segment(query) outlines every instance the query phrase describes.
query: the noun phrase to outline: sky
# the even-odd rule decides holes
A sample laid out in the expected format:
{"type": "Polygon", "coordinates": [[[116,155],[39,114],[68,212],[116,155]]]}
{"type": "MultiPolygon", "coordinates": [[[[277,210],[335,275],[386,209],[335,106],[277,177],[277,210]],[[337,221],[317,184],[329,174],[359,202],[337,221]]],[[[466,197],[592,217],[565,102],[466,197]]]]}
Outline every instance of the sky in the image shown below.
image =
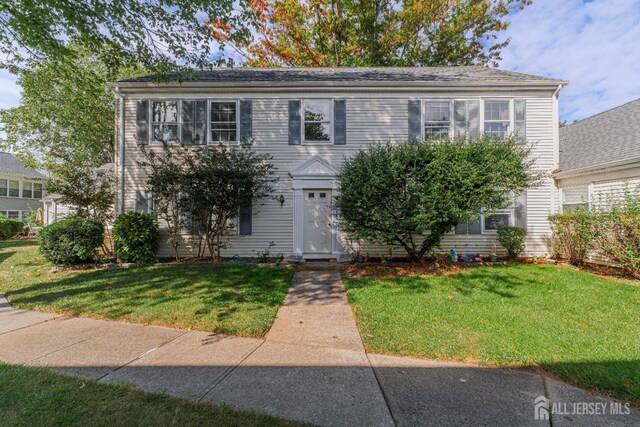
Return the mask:
{"type": "MultiPolygon", "coordinates": [[[[560,110],[561,120],[571,123],[630,101],[640,97],[640,0],[534,0],[532,5],[512,15],[510,28],[500,37],[511,37],[511,42],[502,55],[503,59],[499,68],[508,70],[569,80],[570,84],[560,93],[560,110]]],[[[0,108],[15,107],[19,103],[20,89],[15,83],[15,78],[4,70],[0,70],[0,108]]]]}

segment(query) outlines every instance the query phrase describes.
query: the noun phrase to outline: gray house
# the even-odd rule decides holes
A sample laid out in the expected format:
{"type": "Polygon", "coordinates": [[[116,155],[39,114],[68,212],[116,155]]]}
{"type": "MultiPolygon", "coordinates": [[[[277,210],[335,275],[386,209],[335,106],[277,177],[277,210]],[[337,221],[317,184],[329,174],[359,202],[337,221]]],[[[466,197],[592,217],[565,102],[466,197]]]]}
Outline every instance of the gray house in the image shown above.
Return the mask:
{"type": "MultiPolygon", "coordinates": [[[[118,100],[116,174],[118,182],[117,212],[148,210],[150,196],[145,185],[145,172],[137,165],[142,156],[140,144],[162,151],[161,141],[179,141],[185,144],[250,144],[256,152],[272,154],[279,181],[275,196],[258,209],[241,211],[236,230],[224,255],[252,256],[252,250],[266,248],[272,240],[276,245],[273,250],[295,258],[339,258],[355,246],[371,255],[387,252],[388,248],[364,242],[349,242],[340,230],[330,201],[340,190],[336,175],[344,159],[374,143],[401,142],[431,134],[448,135],[485,133],[501,136],[514,132],[532,142],[536,168],[549,174],[547,179],[515,200],[512,207],[501,212],[482,214],[477,221],[461,224],[443,240],[442,251],[490,253],[496,247],[497,228],[503,225],[519,225],[529,230],[525,253],[540,256],[548,251],[545,238],[550,232],[548,215],[557,211],[558,191],[550,175],[558,166],[558,94],[565,81],[482,67],[472,67],[222,69],[198,72],[194,76],[180,81],[174,76],[161,83],[148,76],[110,84],[118,100]]],[[[184,255],[192,254],[191,237],[184,234],[182,248],[184,255]]],[[[160,247],[160,256],[171,255],[166,240],[160,247]]]]}
{"type": "Polygon", "coordinates": [[[43,207],[42,199],[45,195],[45,185],[46,177],[38,171],[24,167],[21,163],[14,155],[4,152],[0,152],[0,215],[25,221],[30,213],[43,207]]]}
{"type": "Polygon", "coordinates": [[[560,194],[563,211],[570,212],[578,208],[589,209],[605,208],[611,203],[621,199],[627,193],[640,193],[640,98],[567,126],[560,128],[560,158],[559,169],[554,175],[560,194]]]}

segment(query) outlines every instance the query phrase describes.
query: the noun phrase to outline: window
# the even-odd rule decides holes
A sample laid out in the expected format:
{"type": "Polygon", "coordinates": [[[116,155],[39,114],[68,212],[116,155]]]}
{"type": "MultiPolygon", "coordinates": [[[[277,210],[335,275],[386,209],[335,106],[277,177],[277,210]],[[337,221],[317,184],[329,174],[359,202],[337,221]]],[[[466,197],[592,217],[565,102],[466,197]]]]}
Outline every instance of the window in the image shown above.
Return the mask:
{"type": "Polygon", "coordinates": [[[178,140],[178,101],[152,101],[152,129],[153,141],[165,142],[178,140]]]}
{"type": "Polygon", "coordinates": [[[565,214],[569,214],[574,213],[579,210],[588,211],[589,207],[588,187],[578,187],[576,188],[567,188],[562,190],[562,212],[565,214]]]}
{"type": "Polygon", "coordinates": [[[24,223],[28,223],[28,218],[31,214],[31,212],[29,211],[23,211],[21,212],[22,220],[24,223]]]}
{"type": "Polygon", "coordinates": [[[456,234],[481,234],[481,223],[479,209],[473,209],[478,213],[474,218],[470,218],[466,221],[457,225],[454,232],[456,234]]]}
{"type": "Polygon", "coordinates": [[[9,197],[20,197],[20,182],[11,180],[9,182],[9,197]]]}
{"type": "Polygon", "coordinates": [[[315,193],[313,192],[309,192],[308,195],[309,198],[315,198],[315,193]]]}
{"type": "Polygon", "coordinates": [[[23,198],[32,198],[33,196],[33,184],[30,182],[23,182],[22,195],[23,198]]]}
{"type": "Polygon", "coordinates": [[[8,194],[8,181],[5,179],[0,179],[0,197],[9,195],[8,194]]]}
{"type": "Polygon", "coordinates": [[[314,143],[323,143],[331,141],[332,129],[332,100],[307,100],[303,102],[304,120],[304,141],[314,143]]]}
{"type": "Polygon", "coordinates": [[[217,143],[222,142],[226,143],[233,142],[237,142],[237,104],[234,100],[230,102],[211,102],[211,132],[212,142],[217,143]]]}
{"type": "Polygon", "coordinates": [[[511,212],[499,212],[491,215],[484,216],[484,231],[496,231],[502,227],[510,226],[511,222],[511,212]]]}
{"type": "Polygon", "coordinates": [[[488,100],[484,102],[484,132],[489,135],[493,136],[504,137],[507,135],[510,129],[510,102],[507,100],[488,100]]]}
{"type": "Polygon", "coordinates": [[[442,137],[449,137],[451,121],[451,104],[449,100],[444,101],[425,101],[425,112],[424,119],[425,137],[431,136],[442,137]]]}
{"type": "Polygon", "coordinates": [[[206,101],[182,100],[182,130],[181,139],[184,144],[206,144],[206,117],[207,113],[206,108],[206,101]]]}
{"type": "Polygon", "coordinates": [[[34,183],[33,186],[33,198],[38,199],[42,199],[43,195],[43,184],[39,183],[34,183]]]}
{"type": "Polygon", "coordinates": [[[19,218],[19,211],[8,211],[7,213],[7,217],[11,219],[15,219],[18,220],[19,218]]]}

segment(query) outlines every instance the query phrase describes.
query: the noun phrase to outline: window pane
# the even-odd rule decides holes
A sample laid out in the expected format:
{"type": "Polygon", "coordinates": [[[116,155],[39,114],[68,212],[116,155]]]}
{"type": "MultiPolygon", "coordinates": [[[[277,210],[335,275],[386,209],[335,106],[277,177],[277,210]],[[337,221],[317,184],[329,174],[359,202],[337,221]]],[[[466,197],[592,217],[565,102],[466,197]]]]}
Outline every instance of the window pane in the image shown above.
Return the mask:
{"type": "Polygon", "coordinates": [[[28,182],[23,182],[23,186],[22,195],[23,198],[32,198],[33,194],[32,189],[32,183],[28,182]]]}
{"type": "Polygon", "coordinates": [[[15,219],[19,219],[19,212],[17,211],[8,211],[7,214],[8,218],[15,219]]]}
{"type": "Polygon", "coordinates": [[[499,228],[509,226],[510,214],[493,214],[495,215],[486,216],[485,219],[485,227],[484,225],[485,230],[496,230],[499,228]]]}
{"type": "Polygon", "coordinates": [[[583,203],[579,204],[563,204],[562,208],[563,214],[572,214],[578,212],[578,211],[583,212],[587,212],[588,210],[588,204],[586,203],[583,203]]]}
{"type": "Polygon", "coordinates": [[[211,122],[236,122],[236,102],[215,102],[211,104],[211,122]]]}
{"type": "Polygon", "coordinates": [[[433,124],[425,124],[425,134],[426,136],[433,135],[431,136],[436,135],[441,136],[450,134],[449,133],[449,125],[433,124]]]}
{"type": "Polygon", "coordinates": [[[20,196],[19,185],[19,181],[14,181],[10,180],[9,183],[9,196],[12,197],[18,197],[20,196]]]}
{"type": "Polygon", "coordinates": [[[212,141],[217,142],[236,142],[236,123],[212,123],[212,141]]]}
{"type": "Polygon", "coordinates": [[[206,126],[205,122],[198,122],[194,124],[193,123],[185,124],[183,127],[183,141],[186,143],[201,144],[205,144],[206,142],[205,134],[206,130],[206,126]]]}
{"type": "Polygon", "coordinates": [[[33,188],[34,190],[33,197],[37,199],[41,199],[43,196],[43,185],[41,184],[35,183],[33,188]]]}
{"type": "Polygon", "coordinates": [[[305,122],[305,141],[330,141],[331,126],[330,122],[305,122]]]}
{"type": "Polygon", "coordinates": [[[305,121],[318,122],[331,120],[331,105],[332,101],[328,100],[308,100],[304,102],[304,113],[305,121]]]}
{"type": "Polygon", "coordinates": [[[178,119],[178,112],[177,101],[157,101],[152,103],[152,121],[155,123],[177,123],[178,119]]]}
{"type": "Polygon", "coordinates": [[[22,216],[22,220],[25,224],[28,223],[28,218],[31,213],[30,211],[23,211],[21,212],[22,216]]]}
{"type": "Polygon", "coordinates": [[[8,183],[6,179],[0,179],[0,196],[7,196],[8,187],[7,186],[8,183]]]}
{"type": "Polygon", "coordinates": [[[580,204],[588,202],[588,187],[579,187],[575,188],[566,188],[562,190],[563,203],[568,204],[580,204]]]}
{"type": "Polygon", "coordinates": [[[509,121],[509,101],[485,101],[484,106],[485,106],[484,115],[485,120],[500,120],[509,121]]]}
{"type": "Polygon", "coordinates": [[[509,122],[485,122],[485,128],[484,130],[487,135],[493,136],[504,137],[508,133],[509,129],[509,122]]]}
{"type": "Polygon", "coordinates": [[[450,101],[430,101],[425,103],[425,122],[450,122],[450,101]]]}
{"type": "Polygon", "coordinates": [[[178,124],[153,124],[153,141],[164,141],[166,142],[171,141],[176,141],[178,138],[178,124]]]}

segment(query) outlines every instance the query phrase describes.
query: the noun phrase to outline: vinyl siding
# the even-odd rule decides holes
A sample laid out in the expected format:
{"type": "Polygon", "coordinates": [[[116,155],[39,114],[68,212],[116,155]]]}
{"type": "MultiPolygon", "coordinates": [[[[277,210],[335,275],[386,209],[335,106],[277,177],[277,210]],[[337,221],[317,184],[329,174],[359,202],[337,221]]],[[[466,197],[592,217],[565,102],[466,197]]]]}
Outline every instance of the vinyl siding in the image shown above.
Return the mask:
{"type": "MultiPolygon", "coordinates": [[[[297,94],[271,94],[239,93],[235,98],[253,99],[253,119],[254,151],[272,154],[279,181],[273,196],[254,208],[252,236],[231,236],[229,245],[223,255],[253,256],[255,251],[266,248],[273,241],[272,254],[293,252],[294,204],[292,181],[289,172],[302,164],[313,155],[320,155],[338,170],[344,159],[371,144],[406,140],[408,135],[408,121],[407,100],[413,98],[443,97],[449,99],[478,98],[478,93],[453,92],[445,94],[361,94],[343,92],[324,97],[346,99],[347,145],[288,145],[288,100],[323,96],[303,93],[297,94]],[[283,207],[274,198],[281,195],[286,198],[283,207]]],[[[554,130],[557,120],[554,116],[553,101],[551,92],[501,93],[500,97],[527,97],[527,138],[534,143],[533,156],[537,159],[536,168],[548,173],[554,169],[554,130]]],[[[135,190],[144,190],[145,172],[137,165],[143,156],[135,141],[136,99],[181,98],[176,94],[154,94],[150,96],[141,93],[127,96],[125,103],[124,211],[135,210],[135,190]]],[[[547,178],[538,188],[529,190],[527,199],[529,235],[526,248],[528,254],[542,254],[546,252],[545,236],[549,233],[548,216],[552,209],[553,186],[551,178],[547,178]]],[[[489,253],[496,244],[495,234],[462,236],[453,234],[445,236],[441,249],[446,252],[455,247],[461,252],[474,252],[489,253]]],[[[387,253],[389,248],[373,245],[365,245],[362,250],[372,254],[387,253]]],[[[159,252],[161,256],[171,256],[170,246],[164,241],[159,252]]],[[[181,97],[187,99],[203,98],[214,99],[213,95],[198,95],[191,94],[181,97]]],[[[182,255],[193,254],[188,246],[183,246],[182,255]]],[[[402,249],[395,249],[394,254],[403,254],[402,249]]],[[[494,98],[490,92],[479,95],[494,98]]]]}

